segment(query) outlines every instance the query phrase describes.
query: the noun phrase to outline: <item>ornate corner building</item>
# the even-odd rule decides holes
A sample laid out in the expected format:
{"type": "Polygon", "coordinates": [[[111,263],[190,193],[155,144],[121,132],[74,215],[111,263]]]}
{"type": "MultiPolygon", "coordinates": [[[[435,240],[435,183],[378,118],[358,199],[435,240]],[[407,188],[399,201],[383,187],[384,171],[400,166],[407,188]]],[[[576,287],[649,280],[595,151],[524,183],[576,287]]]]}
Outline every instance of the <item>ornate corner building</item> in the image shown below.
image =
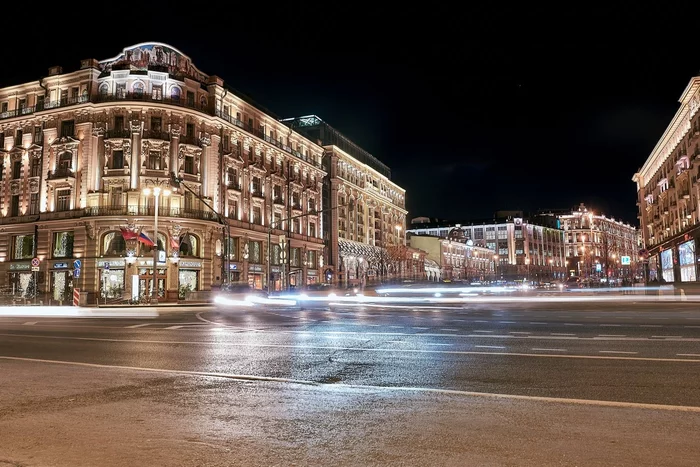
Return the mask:
{"type": "Polygon", "coordinates": [[[312,116],[284,119],[284,123],[322,145],[325,152],[324,169],[327,173],[324,193],[326,210],[324,216],[325,231],[328,248],[328,264],[324,274],[333,282],[343,284],[361,284],[387,278],[399,278],[408,268],[405,235],[406,227],[405,190],[391,180],[391,173],[388,167],[317,116],[312,116]]]}
{"type": "Polygon", "coordinates": [[[324,148],[232,92],[219,77],[201,73],[187,56],[166,44],[146,43],[124,49],[117,57],[106,60],[83,59],[79,70],[67,73],[53,66],[45,79],[0,89],[0,287],[19,297],[37,289],[54,300],[68,300],[74,287],[88,296],[87,303],[110,298],[136,298],[152,293],[155,260],[158,295],[163,300],[176,300],[183,290],[204,292],[225,281],[247,281],[258,288],[306,284],[319,280],[323,265],[322,185],[326,174],[322,167],[324,148]],[[167,184],[173,172],[181,182],[178,191],[164,190],[157,200],[148,189],[167,184]],[[150,242],[125,237],[121,229],[146,235],[150,242]],[[154,234],[157,205],[158,234],[154,234]],[[38,268],[32,265],[32,258],[40,259],[38,268]]]}
{"type": "Polygon", "coordinates": [[[700,76],[692,78],[681,96],[679,109],[642,167],[632,178],[637,187],[640,226],[643,242],[642,256],[648,258],[648,280],[668,282],[685,283],[698,281],[698,258],[695,247],[700,241],[700,112],[700,76]]]}

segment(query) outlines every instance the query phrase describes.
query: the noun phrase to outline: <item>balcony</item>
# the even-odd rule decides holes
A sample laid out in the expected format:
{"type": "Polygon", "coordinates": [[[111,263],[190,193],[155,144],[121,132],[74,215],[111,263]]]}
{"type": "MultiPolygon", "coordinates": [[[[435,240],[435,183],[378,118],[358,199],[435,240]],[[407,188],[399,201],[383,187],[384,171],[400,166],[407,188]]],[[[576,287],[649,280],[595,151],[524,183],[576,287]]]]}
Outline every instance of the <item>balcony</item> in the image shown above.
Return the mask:
{"type": "MultiPolygon", "coordinates": [[[[121,93],[117,94],[103,94],[92,96],[81,96],[48,102],[35,106],[0,113],[0,120],[30,115],[40,111],[60,108],[87,103],[108,103],[124,101],[132,101],[165,104],[194,109],[211,116],[220,118],[233,125],[238,127],[270,144],[319,169],[323,168],[320,162],[293,149],[270,137],[260,130],[256,129],[228,114],[213,109],[213,99],[208,105],[203,106],[195,102],[189,102],[185,99],[157,98],[149,94],[141,93],[121,93]]],[[[129,130],[123,130],[128,135],[124,136],[115,135],[111,137],[129,138],[129,130]]]]}
{"type": "Polygon", "coordinates": [[[194,136],[190,135],[182,135],[180,138],[179,143],[199,147],[201,148],[203,144],[202,143],[200,139],[194,136]]]}
{"type": "MultiPolygon", "coordinates": [[[[102,206],[90,207],[83,210],[85,216],[155,216],[155,208],[152,206],[125,206],[102,206]]],[[[158,213],[159,217],[166,217],[195,219],[213,221],[217,221],[218,217],[216,213],[212,211],[207,211],[184,208],[171,208],[159,206],[158,213]]]]}
{"type": "Polygon", "coordinates": [[[52,180],[70,178],[75,178],[75,173],[72,169],[68,168],[59,168],[53,171],[49,171],[47,175],[47,180],[52,180]]]}
{"type": "Polygon", "coordinates": [[[131,132],[127,129],[113,129],[105,131],[104,140],[115,139],[129,139],[131,136],[131,132]]]}
{"type": "Polygon", "coordinates": [[[150,129],[152,130],[144,130],[143,135],[143,139],[149,139],[166,141],[170,141],[170,134],[161,130],[157,130],[150,129]]]}

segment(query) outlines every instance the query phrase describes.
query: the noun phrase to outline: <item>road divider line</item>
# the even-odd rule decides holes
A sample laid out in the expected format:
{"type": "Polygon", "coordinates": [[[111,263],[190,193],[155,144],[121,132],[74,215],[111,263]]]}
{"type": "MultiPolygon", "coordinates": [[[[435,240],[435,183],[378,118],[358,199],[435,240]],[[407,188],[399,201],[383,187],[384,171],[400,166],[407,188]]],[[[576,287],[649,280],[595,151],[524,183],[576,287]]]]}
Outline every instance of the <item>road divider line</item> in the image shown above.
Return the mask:
{"type": "Polygon", "coordinates": [[[677,356],[694,357],[700,357],[700,354],[676,354],[677,356]]]}
{"type": "Polygon", "coordinates": [[[529,322],[529,324],[538,325],[546,325],[549,323],[543,322],[529,322]]]}
{"type": "Polygon", "coordinates": [[[661,335],[653,335],[652,338],[673,338],[675,339],[682,338],[682,336],[678,336],[674,335],[675,336],[667,335],[659,336],[661,335]]]}
{"type": "Polygon", "coordinates": [[[626,335],[612,334],[599,334],[598,337],[626,337],[626,335]]]}
{"type": "Polygon", "coordinates": [[[555,336],[575,336],[575,334],[569,333],[550,333],[550,335],[555,336]]]}
{"type": "Polygon", "coordinates": [[[514,324],[517,322],[515,321],[499,321],[499,323],[504,324],[514,324]]]}
{"type": "Polygon", "coordinates": [[[493,333],[493,331],[491,330],[475,330],[472,332],[479,333],[493,333]]]}
{"type": "Polygon", "coordinates": [[[549,348],[533,348],[530,350],[535,351],[547,351],[566,352],[567,350],[568,349],[549,348]]]}
{"type": "Polygon", "coordinates": [[[619,327],[622,325],[618,324],[601,324],[598,326],[603,327],[619,327]]]}
{"type": "Polygon", "coordinates": [[[167,330],[175,330],[183,328],[185,326],[178,325],[176,326],[170,326],[163,329],[167,330]]]}
{"type": "Polygon", "coordinates": [[[624,351],[612,351],[602,350],[598,352],[600,353],[609,354],[621,354],[634,355],[638,354],[638,352],[624,351]]]}
{"type": "Polygon", "coordinates": [[[448,328],[443,328],[440,330],[445,331],[452,332],[456,332],[460,331],[458,329],[448,328]]]}
{"type": "Polygon", "coordinates": [[[492,346],[478,345],[473,346],[476,348],[482,348],[499,349],[505,349],[505,347],[503,346],[492,346]]]}
{"type": "Polygon", "coordinates": [[[242,381],[265,382],[273,382],[285,384],[296,384],[310,387],[325,388],[339,388],[355,390],[370,390],[375,391],[428,393],[497,399],[576,405],[636,409],[700,413],[700,407],[694,406],[672,405],[588,399],[564,398],[515,394],[492,393],[435,388],[395,386],[362,385],[323,383],[307,380],[239,374],[194,371],[171,369],[102,364],[8,356],[0,356],[2,360],[50,364],[81,367],[166,374],[205,377],[242,381]]]}
{"type": "Polygon", "coordinates": [[[527,335],[531,334],[531,332],[517,331],[510,331],[510,334],[518,334],[527,335]]]}

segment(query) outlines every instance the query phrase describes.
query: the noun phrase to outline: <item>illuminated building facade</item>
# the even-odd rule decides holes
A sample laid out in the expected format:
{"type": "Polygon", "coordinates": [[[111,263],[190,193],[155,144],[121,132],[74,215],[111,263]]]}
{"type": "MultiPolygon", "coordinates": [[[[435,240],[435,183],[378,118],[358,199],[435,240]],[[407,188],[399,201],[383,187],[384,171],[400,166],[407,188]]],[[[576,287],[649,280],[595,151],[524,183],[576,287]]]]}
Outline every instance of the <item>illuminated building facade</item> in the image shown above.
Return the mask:
{"type": "Polygon", "coordinates": [[[633,226],[588,210],[582,203],[578,208],[557,216],[564,231],[564,235],[567,270],[571,276],[576,276],[604,281],[632,281],[637,272],[639,246],[637,229],[633,226]]]}
{"type": "Polygon", "coordinates": [[[409,256],[405,240],[406,225],[405,190],[391,181],[390,169],[373,156],[315,115],[282,120],[283,122],[324,147],[324,166],[327,176],[324,186],[324,205],[329,208],[324,213],[324,219],[328,262],[325,274],[330,281],[342,284],[361,284],[387,278],[396,278],[406,267],[406,260],[409,256]]]}
{"type": "Polygon", "coordinates": [[[442,281],[461,281],[476,282],[493,280],[495,276],[495,252],[481,246],[475,245],[473,241],[462,236],[462,229],[454,228],[447,234],[447,238],[429,235],[419,235],[409,232],[407,236],[409,243],[412,247],[426,252],[426,260],[436,264],[436,268],[426,267],[426,279],[433,282],[442,281]]]}
{"type": "Polygon", "coordinates": [[[700,75],[691,79],[681,96],[679,109],[642,167],[632,178],[637,187],[640,228],[643,239],[643,256],[648,257],[648,268],[647,279],[652,282],[685,283],[698,281],[698,257],[695,249],[700,239],[700,127],[700,75]]]}
{"type": "Polygon", "coordinates": [[[407,232],[411,236],[429,235],[447,239],[451,236],[457,236],[478,246],[493,252],[496,263],[495,268],[497,279],[509,281],[520,280],[543,281],[561,279],[565,276],[565,264],[563,231],[544,222],[537,224],[534,219],[529,220],[522,217],[522,213],[517,212],[481,222],[469,222],[455,223],[443,221],[435,221],[426,217],[414,218],[407,232]],[[455,231],[462,231],[458,235],[455,231]]]}
{"type": "Polygon", "coordinates": [[[232,92],[219,77],[202,74],[184,54],[165,44],[149,43],[130,47],[114,58],[105,61],[83,60],[79,70],[65,74],[60,67],[51,68],[46,78],[0,90],[0,184],[0,287],[25,297],[36,289],[53,301],[70,300],[73,288],[78,288],[88,304],[101,300],[138,299],[151,295],[155,275],[160,300],[176,300],[185,293],[200,293],[227,281],[246,281],[258,288],[266,287],[269,276],[271,288],[315,282],[321,276],[323,244],[322,185],[325,172],[322,168],[323,148],[232,92]],[[173,172],[182,180],[177,191],[168,183],[173,172]],[[157,242],[156,271],[153,271],[154,252],[148,241],[157,242]],[[153,234],[158,201],[158,235],[153,234]],[[32,258],[41,262],[33,272],[32,258]],[[158,200],[152,194],[162,186],[158,200]],[[268,250],[271,264],[267,277],[268,250]]]}

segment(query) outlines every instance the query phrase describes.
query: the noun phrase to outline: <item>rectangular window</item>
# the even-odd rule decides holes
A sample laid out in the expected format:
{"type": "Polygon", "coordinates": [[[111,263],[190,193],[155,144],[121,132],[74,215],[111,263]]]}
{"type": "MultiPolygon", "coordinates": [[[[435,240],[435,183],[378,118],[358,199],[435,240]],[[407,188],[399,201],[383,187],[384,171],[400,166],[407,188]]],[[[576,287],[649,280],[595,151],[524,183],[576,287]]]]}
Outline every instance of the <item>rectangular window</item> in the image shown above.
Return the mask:
{"type": "Polygon", "coordinates": [[[38,95],[36,99],[36,110],[39,111],[43,110],[44,109],[45,97],[44,95],[38,95]]]}
{"type": "Polygon", "coordinates": [[[150,151],[148,158],[148,169],[153,170],[163,170],[162,163],[162,159],[160,151],[150,151]]]}
{"type": "Polygon", "coordinates": [[[253,212],[253,216],[252,223],[257,224],[262,224],[261,206],[254,206],[252,212],[253,212]]]}
{"type": "Polygon", "coordinates": [[[23,131],[20,129],[18,130],[16,130],[15,137],[15,146],[21,146],[22,144],[23,135],[23,131]]]}
{"type": "Polygon", "coordinates": [[[230,237],[232,238],[229,238],[229,247],[228,251],[229,257],[232,260],[237,260],[238,258],[238,253],[239,239],[234,237],[230,237]]]}
{"type": "Polygon", "coordinates": [[[310,223],[309,225],[309,229],[308,236],[312,237],[316,237],[316,227],[315,223],[310,223]]]}
{"type": "Polygon", "coordinates": [[[41,145],[43,142],[42,128],[39,126],[35,126],[34,128],[34,132],[33,143],[39,145],[41,145]]]}
{"type": "Polygon", "coordinates": [[[151,131],[155,132],[159,132],[162,131],[162,119],[159,117],[152,117],[150,127],[151,131]]]}
{"type": "Polygon", "coordinates": [[[61,122],[61,137],[73,137],[74,135],[74,120],[66,120],[61,122]]]}
{"type": "Polygon", "coordinates": [[[122,201],[122,196],[123,190],[121,186],[113,186],[111,189],[110,198],[111,196],[111,206],[114,207],[118,207],[122,206],[123,202],[122,201]]]}
{"type": "Polygon", "coordinates": [[[158,101],[162,100],[163,94],[163,86],[161,85],[153,85],[152,90],[152,99],[154,100],[158,100],[158,101]]]}
{"type": "Polygon", "coordinates": [[[195,128],[194,124],[188,123],[186,126],[186,136],[189,138],[194,138],[195,128]]]}
{"type": "Polygon", "coordinates": [[[260,177],[255,177],[255,175],[252,179],[252,194],[257,195],[261,195],[262,193],[261,185],[261,181],[260,177]]]}
{"type": "Polygon", "coordinates": [[[249,241],[249,250],[250,262],[253,263],[258,264],[262,263],[262,243],[259,241],[249,241]]]}
{"type": "Polygon", "coordinates": [[[191,192],[185,192],[184,199],[185,203],[185,210],[188,211],[192,211],[194,208],[194,198],[191,192]]]}
{"type": "Polygon", "coordinates": [[[30,195],[30,199],[29,214],[31,215],[35,215],[39,214],[39,194],[37,193],[33,193],[30,195]]]}
{"type": "Polygon", "coordinates": [[[8,112],[8,102],[2,102],[1,106],[0,107],[0,112],[4,113],[8,112]]]}
{"type": "Polygon", "coordinates": [[[52,256],[55,258],[69,258],[73,256],[73,252],[74,234],[72,231],[65,231],[63,232],[54,232],[53,237],[53,249],[52,256]]]}
{"type": "Polygon", "coordinates": [[[31,259],[34,255],[34,235],[28,234],[23,235],[18,235],[13,237],[12,252],[12,258],[15,260],[31,259]]]}
{"type": "Polygon", "coordinates": [[[189,91],[188,90],[186,94],[187,106],[193,107],[195,102],[195,96],[193,92],[189,91]]]}
{"type": "Polygon", "coordinates": [[[235,200],[230,200],[229,205],[229,212],[228,216],[233,219],[238,219],[238,201],[234,199],[235,200]]]}
{"type": "Polygon", "coordinates": [[[71,189],[62,189],[56,191],[56,211],[66,211],[70,210],[70,197],[71,189]]]}
{"type": "Polygon", "coordinates": [[[11,206],[10,215],[11,217],[15,217],[20,215],[19,208],[19,195],[12,195],[11,200],[11,206]]]}
{"type": "Polygon", "coordinates": [[[184,171],[185,173],[190,174],[194,174],[194,157],[189,155],[188,154],[185,158],[184,171]]]}
{"type": "Polygon", "coordinates": [[[124,128],[124,117],[122,116],[115,116],[114,119],[114,129],[117,131],[122,131],[124,128]]]}
{"type": "Polygon", "coordinates": [[[116,86],[116,96],[118,99],[122,99],[126,98],[126,83],[117,83],[116,86]]]}
{"type": "Polygon", "coordinates": [[[115,169],[123,169],[124,167],[124,161],[123,150],[116,150],[112,152],[112,168],[115,169]]]}
{"type": "Polygon", "coordinates": [[[13,162],[12,173],[12,178],[16,180],[21,178],[22,164],[21,160],[18,160],[13,162]]]}

